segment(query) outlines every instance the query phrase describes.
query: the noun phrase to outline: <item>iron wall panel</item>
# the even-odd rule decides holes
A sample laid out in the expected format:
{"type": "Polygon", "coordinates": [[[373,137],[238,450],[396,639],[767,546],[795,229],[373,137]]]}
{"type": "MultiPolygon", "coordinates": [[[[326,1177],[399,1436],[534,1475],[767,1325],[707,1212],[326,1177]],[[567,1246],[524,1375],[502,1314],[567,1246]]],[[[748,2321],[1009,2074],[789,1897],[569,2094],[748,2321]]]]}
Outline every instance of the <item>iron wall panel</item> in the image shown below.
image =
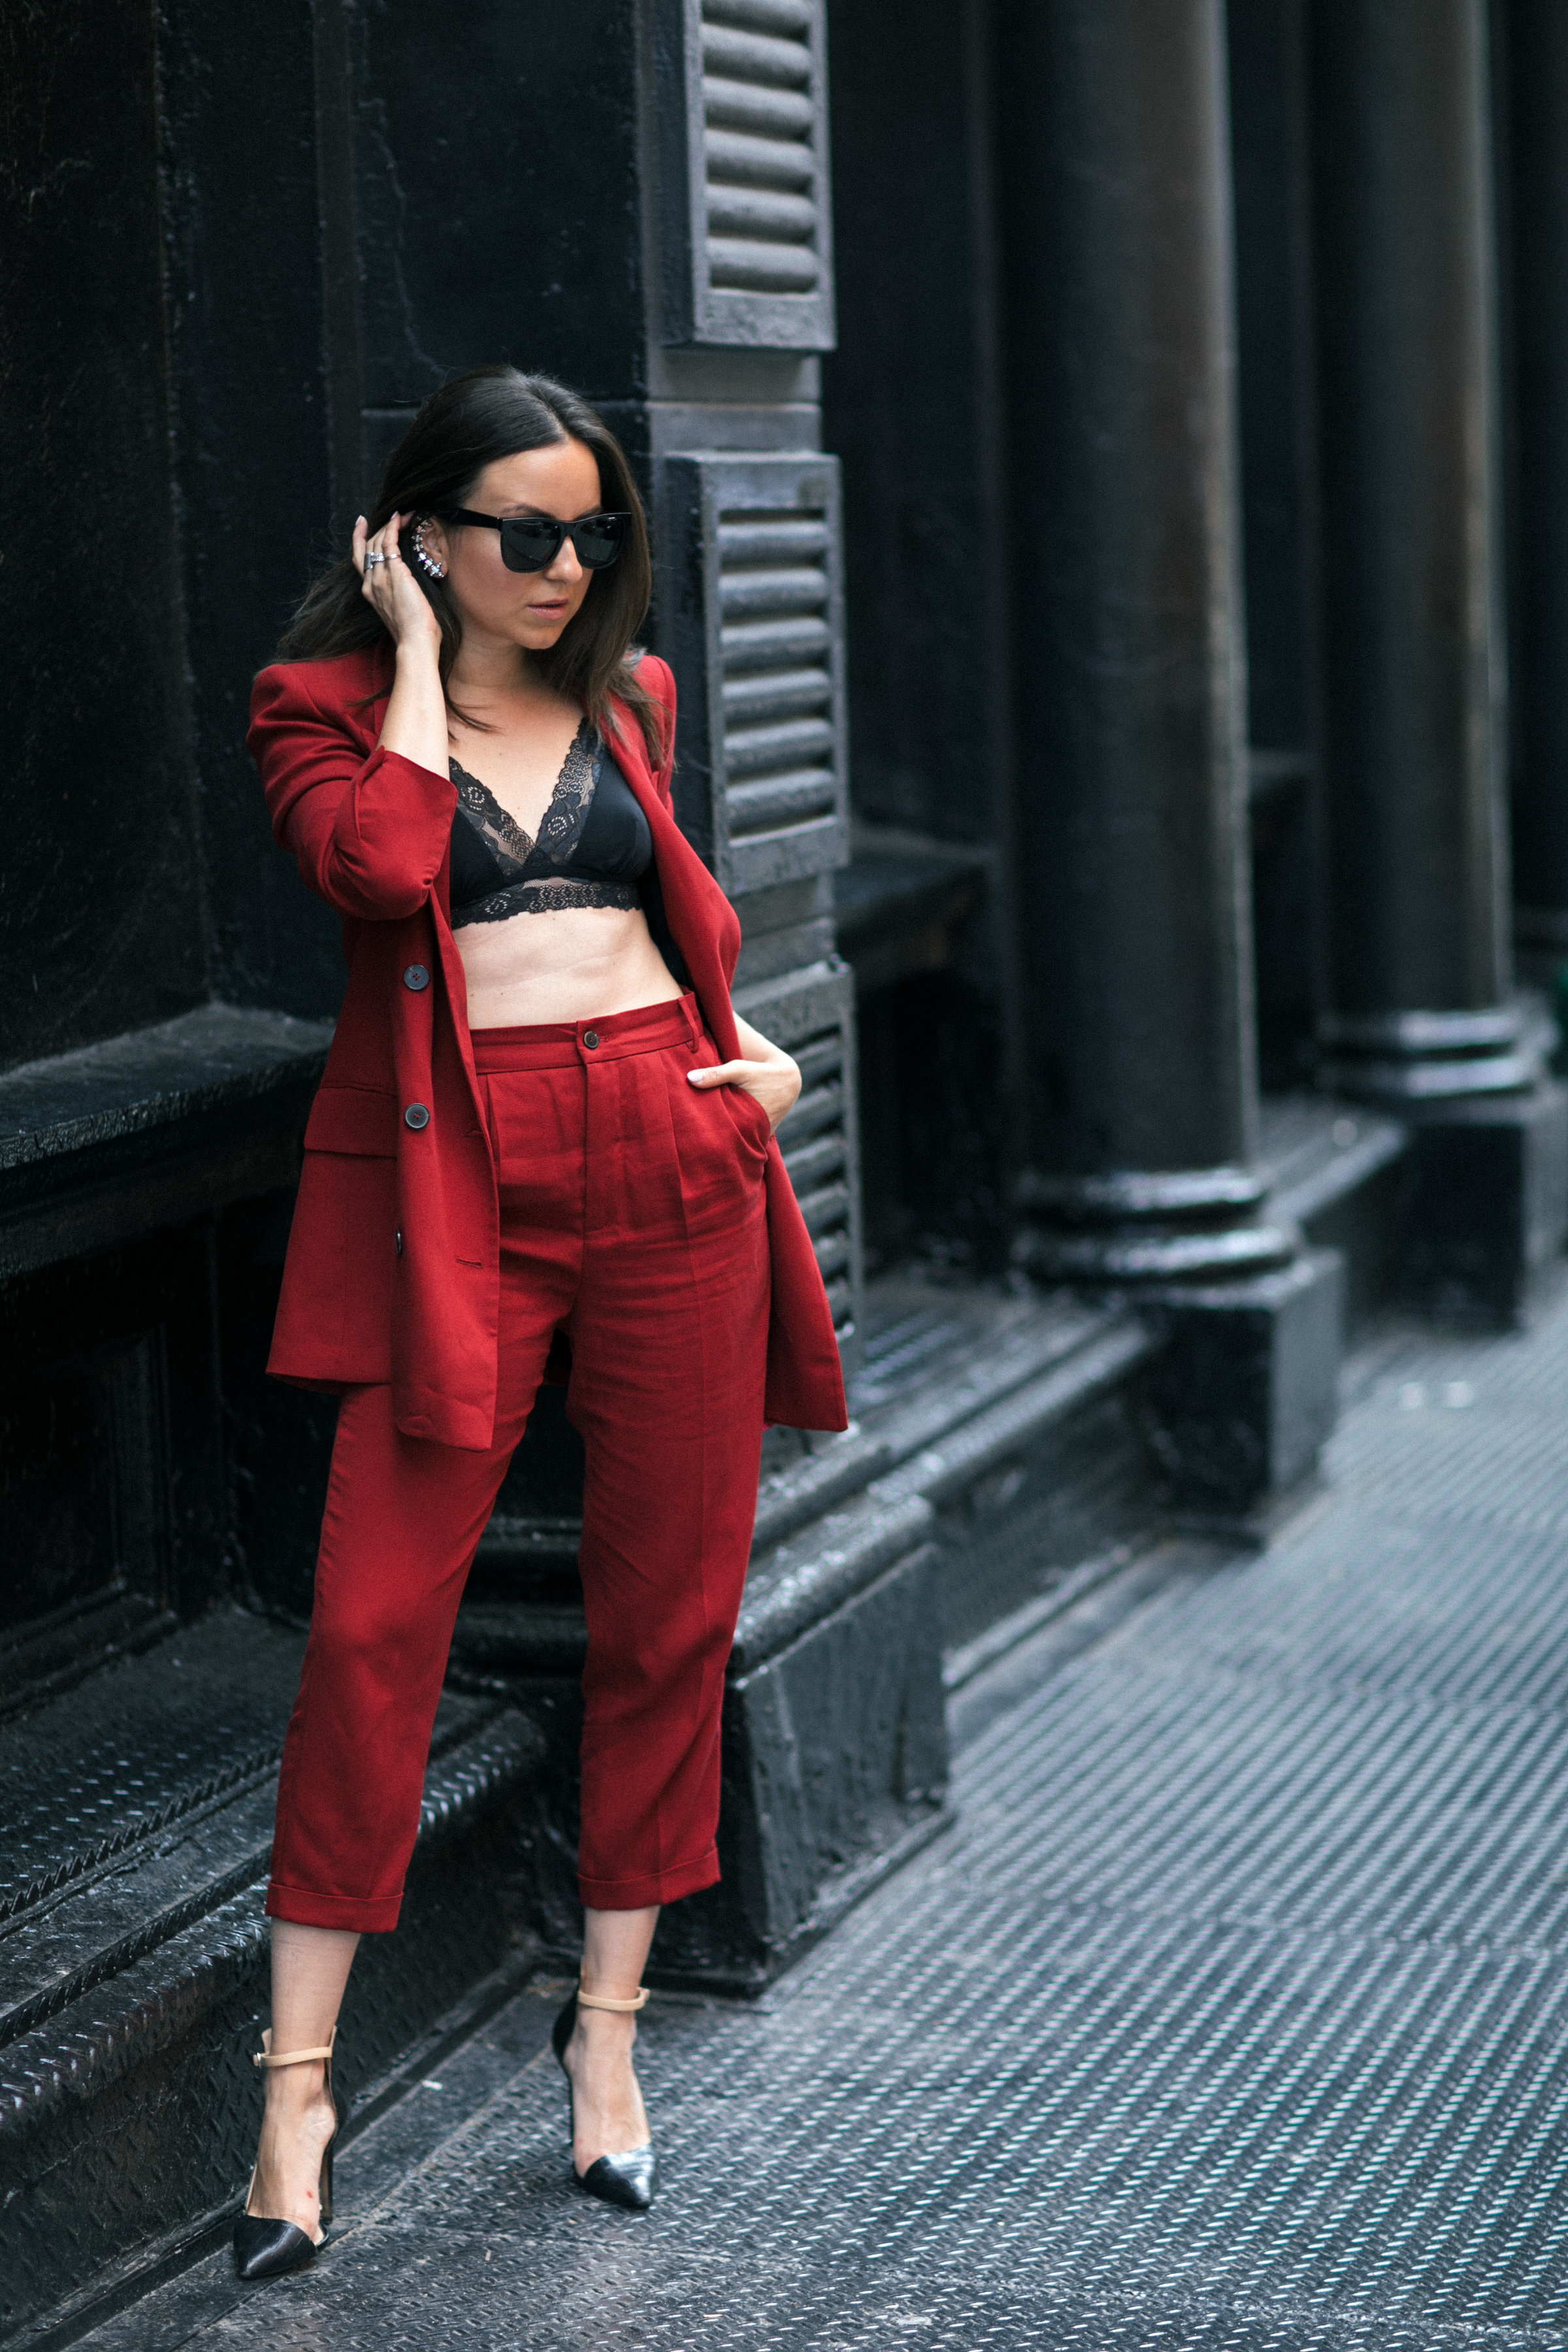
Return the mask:
{"type": "Polygon", "coordinates": [[[384,0],[361,7],[323,0],[347,17],[353,183],[360,280],[363,404],[371,412],[414,407],[458,368],[497,359],[561,376],[593,399],[611,398],[637,380],[643,339],[641,194],[637,142],[637,54],[632,12],[618,0],[592,0],[549,16],[494,0],[463,9],[458,26],[441,11],[384,0]]]}
{"type": "Polygon", "coordinates": [[[0,875],[0,1067],[90,1045],[127,1025],[163,1019],[201,1000],[208,986],[204,910],[195,838],[179,572],[170,493],[170,421],[153,13],[71,0],[65,5],[5,11],[0,88],[0,438],[6,458],[6,526],[0,547],[0,622],[5,646],[5,860],[0,875]]]}
{"type": "Polygon", "coordinates": [[[0,1716],[68,1686],[91,1666],[174,1622],[169,1611],[194,1617],[214,1598],[225,1528],[225,1460],[216,1360],[211,1228],[202,1221],[130,1247],[83,1258],[0,1288],[9,1349],[0,1378],[0,1716]]]}
{"type": "Polygon", "coordinates": [[[663,544],[670,552],[670,638],[681,694],[681,748],[675,791],[680,822],[727,891],[735,897],[824,872],[847,862],[847,763],[839,477],[837,460],[813,453],[766,457],[708,452],[671,456],[662,468],[663,544]]]}
{"type": "Polygon", "coordinates": [[[363,488],[356,465],[337,502],[348,509],[336,548],[330,535],[330,425],[342,362],[331,304],[324,305],[311,11],[307,0],[276,0],[266,11],[210,9],[199,0],[164,0],[158,39],[174,477],[204,888],[214,934],[214,990],[226,1002],[331,1017],[341,1003],[344,972],[339,919],[302,887],[291,860],[278,851],[245,739],[252,677],[271,656],[287,617],[314,573],[345,541],[363,488]]]}
{"type": "Polygon", "coordinates": [[[863,1277],[853,978],[837,960],[737,991],[736,1010],[797,1060],[804,1080],[802,1092],[779,1137],[781,1147],[823,1273],[847,1370],[858,1362],[863,1318],[863,1277]]]}
{"type": "Polygon", "coordinates": [[[656,42],[657,99],[661,137],[664,340],[671,344],[831,350],[835,332],[826,100],[826,0],[660,0],[656,42]]]}

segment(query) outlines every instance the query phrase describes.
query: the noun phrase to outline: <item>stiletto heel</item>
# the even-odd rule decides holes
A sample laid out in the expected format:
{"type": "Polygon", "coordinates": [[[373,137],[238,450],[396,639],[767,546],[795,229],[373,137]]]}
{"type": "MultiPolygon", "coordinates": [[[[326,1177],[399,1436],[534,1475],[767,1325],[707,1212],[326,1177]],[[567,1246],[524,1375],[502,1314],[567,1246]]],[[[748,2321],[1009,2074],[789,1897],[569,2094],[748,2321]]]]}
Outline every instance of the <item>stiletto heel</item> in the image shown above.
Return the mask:
{"type": "MultiPolygon", "coordinates": [[[[247,2210],[257,2175],[254,2167],[244,2210],[235,2224],[234,2247],[237,2272],[241,2280],[255,2281],[278,2276],[302,2267],[313,2260],[319,2248],[309,2233],[286,2220],[252,2216],[247,2210]]],[[[323,2227],[332,2220],[332,2150],[342,2120],[331,2083],[331,2061],[336,2027],[324,2046],[282,2054],[272,2054],[270,2028],[263,2032],[263,2052],[254,2054],[254,2065],[263,2070],[315,2061],[324,2061],[324,2084],[334,2109],[334,2130],[322,2154],[319,2191],[320,2210],[323,2227]]]]}
{"type": "MultiPolygon", "coordinates": [[[[629,2210],[645,2211],[651,2206],[658,2185],[657,2154],[651,2141],[633,2150],[601,2156],[581,2175],[574,2168],[574,2178],[586,2193],[629,2210]]],[[[634,1998],[622,1999],[585,1994],[579,1985],[558,2015],[552,2032],[552,2048],[567,2079],[574,2137],[574,2097],[564,2053],[575,2028],[577,2007],[595,2008],[624,2014],[640,2011],[650,1996],[646,1986],[634,1998]]]]}

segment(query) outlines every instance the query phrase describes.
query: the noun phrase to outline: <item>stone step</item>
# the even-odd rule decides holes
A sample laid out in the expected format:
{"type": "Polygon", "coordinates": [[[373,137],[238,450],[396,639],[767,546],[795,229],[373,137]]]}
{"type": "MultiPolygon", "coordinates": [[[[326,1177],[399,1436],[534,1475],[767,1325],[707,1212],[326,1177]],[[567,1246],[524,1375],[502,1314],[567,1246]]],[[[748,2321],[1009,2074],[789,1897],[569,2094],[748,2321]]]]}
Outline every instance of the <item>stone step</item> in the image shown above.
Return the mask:
{"type": "MultiPolygon", "coordinates": [[[[81,2294],[243,2190],[260,2106],[250,2055],[268,2014],[263,1895],[278,1762],[304,1636],[229,1611],[178,1632],[149,1656],[121,1662],[3,1731],[0,1761],[7,1824],[0,1934],[0,2340],[30,2328],[64,2296],[81,2294]]],[[[522,1715],[496,1696],[447,1695],[439,1714],[400,1931],[365,1942],[344,2004],[338,2086],[348,2097],[392,2068],[440,2013],[523,1950],[525,1853],[514,1796],[538,1764],[541,1738],[522,1715]]]]}
{"type": "MultiPolygon", "coordinates": [[[[303,1651],[303,1634],[234,1610],[223,1610],[176,1633],[143,1657],[121,1659],[38,1710],[8,1725],[0,1740],[0,1809],[6,1829],[0,1853],[0,1940],[11,1920],[76,1882],[85,1883],[158,1834],[275,1772],[303,1651]]],[[[5,2007],[5,1958],[0,1955],[0,2011],[5,2007]]]]}

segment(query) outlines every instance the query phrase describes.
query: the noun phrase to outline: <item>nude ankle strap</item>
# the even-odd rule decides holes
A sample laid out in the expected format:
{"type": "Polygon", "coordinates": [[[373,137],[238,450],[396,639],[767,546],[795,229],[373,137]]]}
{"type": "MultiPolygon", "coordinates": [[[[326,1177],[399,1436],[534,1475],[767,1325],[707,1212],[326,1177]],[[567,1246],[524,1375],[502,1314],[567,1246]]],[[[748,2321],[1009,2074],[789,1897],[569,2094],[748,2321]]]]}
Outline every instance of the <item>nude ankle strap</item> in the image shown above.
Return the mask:
{"type": "Polygon", "coordinates": [[[312,2061],[330,2061],[335,2042],[335,2026],[326,2045],[282,2054],[273,2054],[271,2048],[271,2029],[262,2032],[263,2051],[253,2054],[253,2063],[259,2069],[284,2067],[312,2061]]]}
{"type": "Polygon", "coordinates": [[[625,1999],[585,1993],[579,1983],[576,1994],[577,2005],[582,2008],[595,2009],[620,2013],[633,2013],[644,2009],[650,1997],[649,1990],[646,1986],[642,1987],[635,1997],[625,1999]]]}

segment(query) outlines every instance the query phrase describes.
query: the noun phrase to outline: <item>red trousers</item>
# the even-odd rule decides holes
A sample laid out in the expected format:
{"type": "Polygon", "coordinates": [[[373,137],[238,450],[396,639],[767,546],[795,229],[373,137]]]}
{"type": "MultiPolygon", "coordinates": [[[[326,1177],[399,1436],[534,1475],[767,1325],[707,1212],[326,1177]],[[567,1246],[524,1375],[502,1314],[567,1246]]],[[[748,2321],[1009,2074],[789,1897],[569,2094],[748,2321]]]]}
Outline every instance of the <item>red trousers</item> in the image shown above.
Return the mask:
{"type": "Polygon", "coordinates": [[[749,1555],[760,1467],[769,1287],[763,1182],[768,1119],[758,1103],[735,1088],[693,1089],[685,1072],[718,1059],[690,999],[583,1024],[475,1032],[474,1050],[498,1167],[501,1215],[500,1401],[489,1449],[472,1453],[400,1434],[384,1385],[349,1391],[340,1409],[309,1643],[280,1774],[268,1915],[312,1926],[377,1931],[395,1927],[418,1818],[432,1725],[462,1588],[559,1328],[572,1346],[568,1414],[584,1440],[586,1465],[581,1570],[587,1623],[579,1885],[587,1906],[623,1910],[671,1901],[716,1881],[721,1693],[749,1555]]]}

